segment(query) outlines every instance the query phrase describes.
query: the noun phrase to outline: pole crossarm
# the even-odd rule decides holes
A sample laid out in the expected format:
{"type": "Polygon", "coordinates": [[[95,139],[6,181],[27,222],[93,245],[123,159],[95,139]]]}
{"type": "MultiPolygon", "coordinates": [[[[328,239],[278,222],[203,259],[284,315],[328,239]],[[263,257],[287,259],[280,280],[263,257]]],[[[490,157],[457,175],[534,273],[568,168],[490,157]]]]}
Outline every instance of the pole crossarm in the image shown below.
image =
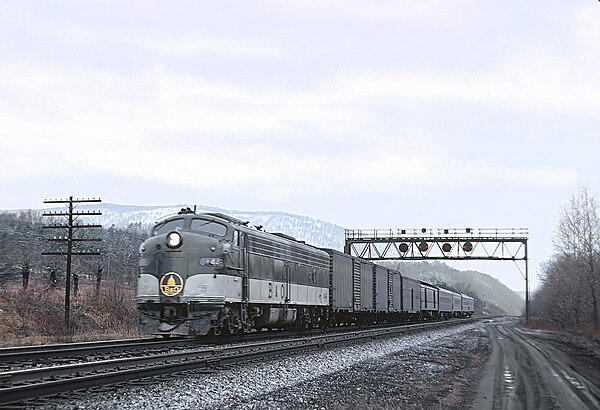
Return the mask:
{"type": "MultiPolygon", "coordinates": [[[[102,228],[102,225],[96,224],[74,224],[72,229],[85,228],[102,228]]],[[[47,226],[42,226],[43,229],[57,229],[64,228],[62,229],[67,229],[70,227],[67,225],[45,225],[47,226]]]]}
{"type": "Polygon", "coordinates": [[[102,254],[99,251],[74,249],[76,243],[83,242],[100,242],[102,238],[88,238],[82,237],[78,238],[73,235],[81,229],[92,228],[100,228],[103,226],[96,224],[80,224],[74,223],[79,216],[85,216],[102,215],[101,211],[75,211],[76,203],[101,202],[100,198],[83,199],[70,197],[66,199],[45,200],[44,203],[63,204],[67,205],[67,211],[53,211],[43,212],[41,216],[57,217],[61,216],[66,217],[68,223],[64,224],[56,223],[42,227],[46,229],[66,229],[66,237],[61,237],[45,238],[49,242],[61,242],[67,245],[65,251],[50,251],[42,252],[42,255],[66,256],[65,306],[65,322],[69,325],[70,307],[71,265],[73,256],[81,255],[82,256],[97,256],[102,254]]]}
{"type": "Polygon", "coordinates": [[[52,211],[48,211],[50,212],[46,212],[42,213],[42,216],[88,216],[97,215],[101,215],[103,214],[99,211],[74,211],[70,213],[68,212],[52,211]]]}
{"type": "Polygon", "coordinates": [[[345,230],[345,253],[361,258],[371,260],[526,260],[526,251],[528,230],[523,228],[498,229],[500,228],[430,229],[369,229],[361,230],[357,229],[345,230]]]}
{"type": "Polygon", "coordinates": [[[100,238],[74,238],[70,239],[65,237],[66,238],[62,238],[61,237],[57,238],[47,238],[46,240],[50,242],[69,242],[67,241],[76,242],[99,242],[103,240],[100,238]]]}
{"type": "Polygon", "coordinates": [[[69,199],[56,199],[44,200],[43,203],[60,203],[64,204],[75,203],[88,203],[97,202],[101,202],[103,201],[99,198],[74,198],[70,197],[69,199]]]}
{"type": "MultiPolygon", "coordinates": [[[[81,251],[73,251],[72,250],[71,255],[92,256],[97,256],[101,255],[101,252],[95,252],[89,251],[91,252],[81,251]]],[[[42,255],[53,255],[62,256],[66,256],[69,254],[66,252],[42,252],[42,255]]]]}

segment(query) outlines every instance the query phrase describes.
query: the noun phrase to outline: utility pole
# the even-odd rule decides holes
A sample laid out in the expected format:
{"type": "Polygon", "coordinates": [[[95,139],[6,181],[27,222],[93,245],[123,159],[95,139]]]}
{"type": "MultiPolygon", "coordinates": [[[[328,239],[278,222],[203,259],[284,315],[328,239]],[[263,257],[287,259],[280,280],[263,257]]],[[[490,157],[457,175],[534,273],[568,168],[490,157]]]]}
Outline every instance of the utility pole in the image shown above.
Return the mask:
{"type": "Polygon", "coordinates": [[[66,243],[67,247],[66,251],[56,251],[42,252],[42,255],[53,255],[66,256],[66,263],[65,314],[65,323],[69,326],[70,308],[71,267],[73,255],[90,256],[95,256],[100,255],[99,250],[74,250],[74,244],[80,242],[99,242],[102,238],[75,238],[74,235],[78,230],[93,228],[102,228],[102,225],[94,224],[77,224],[75,223],[80,216],[84,216],[103,215],[98,211],[74,211],[78,203],[88,203],[101,202],[101,198],[81,199],[74,199],[72,195],[67,199],[43,200],[47,204],[66,204],[68,208],[67,212],[54,211],[52,212],[44,212],[41,216],[57,217],[61,216],[67,218],[67,224],[58,224],[43,226],[44,229],[63,229],[67,232],[65,237],[60,236],[46,239],[50,242],[66,243]]]}

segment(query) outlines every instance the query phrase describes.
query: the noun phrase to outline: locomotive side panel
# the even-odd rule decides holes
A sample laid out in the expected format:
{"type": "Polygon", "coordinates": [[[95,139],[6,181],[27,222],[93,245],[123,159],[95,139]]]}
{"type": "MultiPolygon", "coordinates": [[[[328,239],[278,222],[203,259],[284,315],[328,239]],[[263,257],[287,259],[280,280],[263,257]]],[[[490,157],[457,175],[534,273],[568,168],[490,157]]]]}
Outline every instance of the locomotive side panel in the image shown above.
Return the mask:
{"type": "Polygon", "coordinates": [[[266,304],[312,306],[327,306],[329,302],[329,276],[328,272],[329,260],[327,255],[315,249],[309,249],[305,246],[275,237],[274,239],[263,237],[258,234],[247,233],[248,255],[249,302],[253,304],[266,304]]]}

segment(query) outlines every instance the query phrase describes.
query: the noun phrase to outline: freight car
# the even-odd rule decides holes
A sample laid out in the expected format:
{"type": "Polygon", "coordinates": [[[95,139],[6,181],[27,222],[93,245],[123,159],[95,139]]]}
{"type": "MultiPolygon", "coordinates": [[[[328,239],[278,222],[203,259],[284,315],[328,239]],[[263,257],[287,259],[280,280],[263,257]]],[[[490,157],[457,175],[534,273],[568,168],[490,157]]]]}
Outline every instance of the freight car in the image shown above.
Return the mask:
{"type": "Polygon", "coordinates": [[[179,214],[164,218],[153,227],[150,237],[140,247],[137,301],[142,331],[149,334],[164,335],[198,335],[228,333],[243,333],[264,328],[309,328],[353,324],[387,323],[454,316],[470,316],[473,312],[472,298],[458,294],[460,301],[459,311],[452,303],[452,310],[447,312],[440,309],[439,296],[443,289],[403,276],[397,271],[334,250],[316,248],[281,233],[268,233],[250,227],[239,219],[217,213],[198,214],[184,209],[179,214]]]}

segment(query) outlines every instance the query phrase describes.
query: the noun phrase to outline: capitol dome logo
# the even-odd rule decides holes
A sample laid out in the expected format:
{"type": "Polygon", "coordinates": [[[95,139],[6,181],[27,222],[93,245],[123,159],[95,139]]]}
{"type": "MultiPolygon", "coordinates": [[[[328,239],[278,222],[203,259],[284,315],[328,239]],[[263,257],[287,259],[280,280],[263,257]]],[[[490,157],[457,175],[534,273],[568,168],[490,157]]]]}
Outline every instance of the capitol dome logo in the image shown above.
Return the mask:
{"type": "Polygon", "coordinates": [[[160,281],[160,289],[163,294],[169,297],[174,296],[180,293],[183,288],[183,279],[178,273],[174,272],[169,272],[164,274],[160,281]]]}

